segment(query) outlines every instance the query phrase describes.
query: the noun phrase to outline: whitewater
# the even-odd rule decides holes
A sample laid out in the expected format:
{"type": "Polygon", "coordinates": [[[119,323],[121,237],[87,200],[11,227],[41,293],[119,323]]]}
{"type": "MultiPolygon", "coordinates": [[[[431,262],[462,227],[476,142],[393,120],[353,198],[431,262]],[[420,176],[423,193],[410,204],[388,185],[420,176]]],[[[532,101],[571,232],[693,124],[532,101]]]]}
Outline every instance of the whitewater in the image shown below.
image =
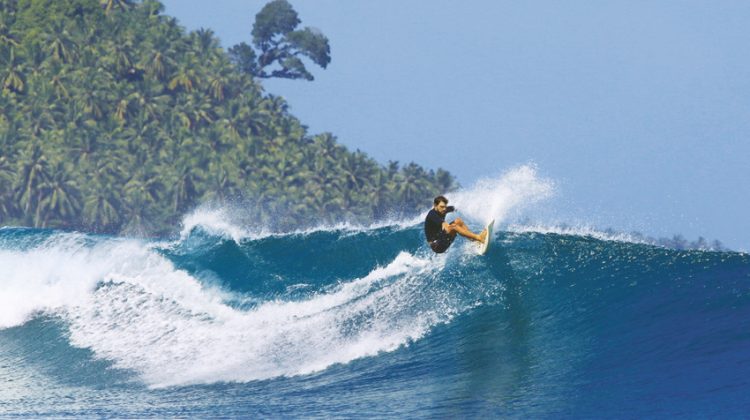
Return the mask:
{"type": "Polygon", "coordinates": [[[521,222],[527,210],[555,195],[555,183],[539,176],[532,166],[522,166],[448,196],[471,226],[494,217],[501,227],[487,256],[477,257],[466,242],[458,241],[445,255],[433,255],[424,242],[420,217],[365,226],[346,223],[290,232],[273,232],[244,222],[237,209],[203,207],[186,216],[175,239],[156,240],[16,227],[0,227],[0,416],[169,417],[227,416],[232,417],[479,417],[741,417],[750,405],[750,255],[730,251],[674,250],[640,242],[622,234],[606,234],[587,227],[563,229],[521,222]]]}

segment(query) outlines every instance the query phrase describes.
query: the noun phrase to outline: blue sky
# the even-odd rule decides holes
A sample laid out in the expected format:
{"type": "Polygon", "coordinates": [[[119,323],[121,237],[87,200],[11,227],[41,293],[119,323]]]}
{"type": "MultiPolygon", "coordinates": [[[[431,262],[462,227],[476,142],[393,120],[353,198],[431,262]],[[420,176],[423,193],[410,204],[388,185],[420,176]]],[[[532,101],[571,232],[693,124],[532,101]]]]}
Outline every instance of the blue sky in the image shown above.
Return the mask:
{"type": "MultiPolygon", "coordinates": [[[[540,174],[556,182],[557,197],[546,202],[548,218],[569,223],[640,231],[654,235],[716,238],[735,249],[750,250],[750,89],[750,1],[531,1],[339,0],[291,1],[305,26],[317,27],[330,38],[332,61],[326,71],[311,64],[315,82],[281,80],[263,81],[268,92],[286,97],[292,110],[313,133],[330,131],[352,149],[359,148],[383,163],[394,160],[450,169],[464,186],[522,164],[535,163],[540,174]]],[[[165,0],[165,14],[175,16],[186,29],[211,28],[225,47],[249,40],[253,19],[266,1],[246,0],[165,0]]]]}

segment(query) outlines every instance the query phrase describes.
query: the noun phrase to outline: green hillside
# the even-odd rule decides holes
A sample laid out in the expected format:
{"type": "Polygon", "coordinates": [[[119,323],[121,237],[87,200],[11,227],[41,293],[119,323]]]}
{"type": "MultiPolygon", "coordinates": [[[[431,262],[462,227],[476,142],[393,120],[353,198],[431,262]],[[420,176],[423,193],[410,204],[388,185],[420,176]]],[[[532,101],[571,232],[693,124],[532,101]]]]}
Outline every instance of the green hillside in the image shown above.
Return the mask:
{"type": "Polygon", "coordinates": [[[445,170],[429,171],[414,163],[402,166],[393,161],[383,166],[359,150],[351,152],[330,133],[310,134],[299,120],[289,113],[286,101],[263,91],[262,85],[232,62],[210,29],[186,33],[175,19],[161,14],[164,8],[158,1],[94,0],[0,0],[0,225],[71,228],[110,233],[125,231],[146,234],[165,234],[174,230],[182,214],[201,203],[243,202],[262,224],[279,229],[344,220],[369,220],[426,209],[433,195],[456,188],[454,178],[445,170]]]}

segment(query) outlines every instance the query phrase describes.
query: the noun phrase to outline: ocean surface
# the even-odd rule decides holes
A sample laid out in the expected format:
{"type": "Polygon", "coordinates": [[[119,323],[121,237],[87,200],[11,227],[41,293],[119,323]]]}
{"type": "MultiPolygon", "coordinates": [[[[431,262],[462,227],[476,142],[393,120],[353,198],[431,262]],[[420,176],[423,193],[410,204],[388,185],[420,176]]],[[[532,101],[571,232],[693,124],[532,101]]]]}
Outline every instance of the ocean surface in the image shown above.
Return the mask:
{"type": "Polygon", "coordinates": [[[368,227],[341,226],[281,234],[246,232],[219,217],[188,220],[179,238],[161,241],[25,228],[0,228],[0,416],[231,417],[502,417],[545,418],[576,417],[746,417],[750,406],[750,255],[735,252],[679,251],[588,233],[500,229],[487,256],[476,256],[467,242],[458,240],[446,255],[433,255],[424,243],[419,220],[368,227]]]}
{"type": "Polygon", "coordinates": [[[490,251],[480,258],[466,240],[458,239],[447,253],[435,256],[424,241],[421,218],[364,226],[344,224],[291,232],[273,232],[257,226],[240,212],[225,208],[200,207],[184,217],[176,237],[160,240],[16,227],[0,227],[0,417],[201,417],[582,418],[740,418],[750,413],[750,255],[740,252],[667,249],[624,234],[603,233],[591,228],[565,228],[520,222],[536,204],[555,194],[554,182],[537,177],[535,167],[524,166],[449,195],[460,216],[476,229],[492,218],[498,222],[490,251]]]}

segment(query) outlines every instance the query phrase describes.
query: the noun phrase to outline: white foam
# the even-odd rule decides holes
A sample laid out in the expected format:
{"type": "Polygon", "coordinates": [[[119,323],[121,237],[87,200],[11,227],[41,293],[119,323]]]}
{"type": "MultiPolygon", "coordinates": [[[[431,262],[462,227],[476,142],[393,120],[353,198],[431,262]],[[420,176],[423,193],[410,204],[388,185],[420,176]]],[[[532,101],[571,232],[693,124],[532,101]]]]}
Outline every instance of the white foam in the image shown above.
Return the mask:
{"type": "Polygon", "coordinates": [[[307,228],[297,229],[285,232],[278,232],[272,231],[265,227],[256,225],[251,225],[245,216],[241,216],[240,211],[227,207],[201,206],[183,218],[180,237],[183,241],[198,226],[210,234],[233,240],[238,243],[244,240],[257,240],[272,237],[278,237],[294,235],[307,235],[319,232],[342,232],[348,234],[354,234],[383,228],[392,227],[399,229],[407,229],[419,223],[422,219],[418,217],[400,220],[396,219],[379,221],[371,224],[360,224],[349,222],[342,222],[334,224],[322,224],[307,228]]]}
{"type": "Polygon", "coordinates": [[[184,240],[196,227],[200,227],[210,234],[231,239],[237,242],[247,238],[253,239],[264,236],[264,232],[262,230],[254,232],[240,226],[235,222],[231,211],[226,208],[218,208],[207,206],[203,206],[195,210],[183,218],[180,236],[184,240]]]}
{"type": "Polygon", "coordinates": [[[451,315],[451,308],[435,308],[413,313],[414,300],[420,297],[417,284],[423,281],[425,272],[440,267],[403,252],[388,266],[376,269],[366,277],[341,284],[332,290],[298,302],[267,302],[248,312],[232,309],[194,286],[196,282],[180,271],[150,269],[148,276],[157,275],[170,286],[154,290],[152,282],[121,276],[92,294],[89,304],[76,309],[71,317],[71,341],[77,345],[92,348],[97,355],[115,361],[116,366],[139,371],[145,382],[155,387],[224,381],[244,381],[314,372],[332,365],[394,349],[420,337],[433,325],[451,315]]]}
{"type": "Polygon", "coordinates": [[[73,235],[51,239],[43,246],[24,251],[0,251],[0,327],[20,325],[37,311],[58,314],[68,321],[71,344],[91,349],[97,357],[111,360],[116,367],[134,370],[148,386],[157,387],[226,381],[246,381],[314,372],[335,364],[395,349],[421,337],[436,323],[447,321],[461,308],[459,302],[439,287],[429,287],[435,273],[442,269],[445,259],[428,260],[403,252],[388,265],[374,269],[365,277],[343,282],[300,301],[273,301],[261,303],[250,310],[240,310],[224,304],[228,292],[210,289],[138,240],[100,240],[95,244],[73,235]]]}
{"type": "Polygon", "coordinates": [[[81,235],[68,234],[53,236],[40,246],[27,251],[17,251],[6,249],[0,250],[0,329],[23,324],[35,311],[52,310],[74,304],[86,295],[111,268],[105,260],[106,256],[112,253],[112,249],[108,246],[92,250],[87,248],[81,235]]]}
{"type": "Polygon", "coordinates": [[[552,196],[554,192],[554,183],[550,180],[538,176],[536,168],[531,165],[524,165],[505,172],[497,178],[483,178],[470,187],[448,195],[451,205],[456,206],[461,216],[483,223],[493,219],[497,222],[496,226],[514,216],[520,216],[524,209],[552,196]]]}
{"type": "Polygon", "coordinates": [[[402,230],[410,228],[422,222],[424,216],[415,216],[415,217],[403,219],[388,219],[368,224],[360,224],[349,222],[343,222],[335,224],[324,224],[304,229],[300,229],[278,235],[307,235],[318,232],[325,231],[335,231],[344,232],[349,234],[353,234],[386,228],[394,228],[402,230]]]}
{"type": "MultiPolygon", "coordinates": [[[[520,215],[523,210],[554,194],[554,183],[550,180],[538,176],[536,168],[532,165],[524,165],[507,171],[495,178],[482,178],[471,187],[448,194],[452,204],[459,208],[460,215],[483,223],[493,218],[499,223],[505,221],[510,215],[520,215]]],[[[248,217],[245,210],[227,205],[219,207],[211,205],[203,205],[186,216],[182,223],[181,238],[185,239],[194,228],[200,227],[209,233],[239,242],[243,240],[256,240],[273,236],[306,235],[323,231],[342,232],[348,234],[354,234],[389,227],[400,229],[407,229],[419,224],[424,220],[424,214],[411,218],[383,220],[370,224],[361,224],[349,222],[326,224],[285,232],[274,232],[262,226],[253,224],[252,218],[248,217]]],[[[425,202],[426,212],[431,207],[431,203],[425,202]]]]}

